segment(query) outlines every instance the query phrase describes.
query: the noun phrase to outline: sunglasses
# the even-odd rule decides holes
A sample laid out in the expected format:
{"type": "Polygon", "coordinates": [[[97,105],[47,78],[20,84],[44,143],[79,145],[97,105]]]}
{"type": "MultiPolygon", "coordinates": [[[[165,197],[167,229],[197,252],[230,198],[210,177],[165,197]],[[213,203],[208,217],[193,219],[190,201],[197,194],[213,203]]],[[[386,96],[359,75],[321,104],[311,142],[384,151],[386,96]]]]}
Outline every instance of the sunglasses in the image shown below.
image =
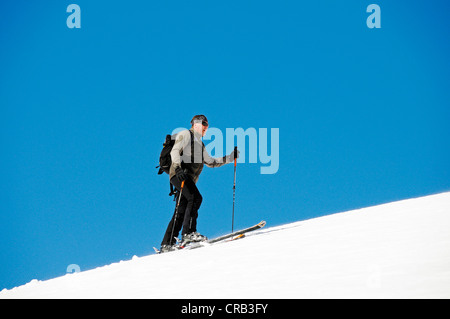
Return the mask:
{"type": "Polygon", "coordinates": [[[200,123],[204,126],[209,126],[208,122],[206,121],[195,120],[194,123],[200,123]]]}

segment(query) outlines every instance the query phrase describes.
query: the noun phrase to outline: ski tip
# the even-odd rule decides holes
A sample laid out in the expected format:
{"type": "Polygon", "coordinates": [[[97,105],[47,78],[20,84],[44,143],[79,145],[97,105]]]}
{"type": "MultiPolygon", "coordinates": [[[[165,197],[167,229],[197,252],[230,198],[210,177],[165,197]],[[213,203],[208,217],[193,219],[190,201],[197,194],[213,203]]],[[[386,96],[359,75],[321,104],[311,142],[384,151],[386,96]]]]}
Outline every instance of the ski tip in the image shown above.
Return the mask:
{"type": "Polygon", "coordinates": [[[261,228],[264,227],[266,225],[266,221],[262,221],[257,225],[260,226],[261,228]]]}

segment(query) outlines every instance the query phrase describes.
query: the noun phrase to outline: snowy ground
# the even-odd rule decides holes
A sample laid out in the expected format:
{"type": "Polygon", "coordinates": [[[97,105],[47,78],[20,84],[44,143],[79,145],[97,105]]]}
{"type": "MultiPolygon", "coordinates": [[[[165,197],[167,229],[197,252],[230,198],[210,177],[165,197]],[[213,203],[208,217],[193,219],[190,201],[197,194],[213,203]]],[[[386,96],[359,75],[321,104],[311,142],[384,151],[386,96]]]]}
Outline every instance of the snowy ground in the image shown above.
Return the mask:
{"type": "Polygon", "coordinates": [[[328,216],[261,230],[244,239],[189,251],[181,251],[139,258],[135,257],[131,260],[42,282],[34,280],[26,285],[0,292],[0,298],[450,298],[450,192],[431,196],[392,203],[328,216]]]}

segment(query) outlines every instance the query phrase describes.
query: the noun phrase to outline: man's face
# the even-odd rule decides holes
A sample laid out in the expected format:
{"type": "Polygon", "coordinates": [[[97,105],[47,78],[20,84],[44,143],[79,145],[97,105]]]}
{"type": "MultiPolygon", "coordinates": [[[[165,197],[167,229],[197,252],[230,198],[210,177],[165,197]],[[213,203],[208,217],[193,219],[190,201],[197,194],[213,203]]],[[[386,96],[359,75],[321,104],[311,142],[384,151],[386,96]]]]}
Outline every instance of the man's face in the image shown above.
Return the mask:
{"type": "Polygon", "coordinates": [[[208,128],[208,125],[203,125],[200,121],[199,123],[195,123],[194,126],[193,125],[195,131],[199,134],[201,134],[201,136],[205,136],[206,132],[208,128]]]}

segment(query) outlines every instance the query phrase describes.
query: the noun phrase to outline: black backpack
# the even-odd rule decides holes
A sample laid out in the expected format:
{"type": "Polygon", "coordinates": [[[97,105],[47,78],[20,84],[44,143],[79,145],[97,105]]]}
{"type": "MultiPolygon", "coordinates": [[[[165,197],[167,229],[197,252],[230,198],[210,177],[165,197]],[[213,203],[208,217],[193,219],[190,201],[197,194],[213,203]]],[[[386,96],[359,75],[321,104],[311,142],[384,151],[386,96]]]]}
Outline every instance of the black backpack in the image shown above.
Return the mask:
{"type": "MultiPolygon", "coordinates": [[[[166,135],[165,141],[163,145],[163,148],[160,154],[159,162],[159,166],[155,167],[159,168],[158,175],[160,175],[164,173],[169,174],[170,169],[172,162],[171,156],[170,154],[175,143],[176,138],[176,134],[172,136],[170,135],[166,135]]],[[[170,187],[170,191],[169,196],[176,195],[177,191],[169,181],[170,187]]],[[[194,141],[193,132],[189,131],[191,135],[191,141],[192,155],[193,153],[193,139],[194,141]]],[[[176,198],[175,196],[174,201],[176,198]]]]}
{"type": "MultiPolygon", "coordinates": [[[[155,168],[159,168],[158,175],[160,175],[164,173],[169,174],[170,169],[172,161],[171,158],[170,153],[175,143],[175,137],[177,136],[172,137],[171,135],[166,135],[165,141],[163,145],[163,148],[160,154],[159,162],[159,166],[155,168]]],[[[177,191],[169,181],[170,187],[170,191],[169,196],[175,195],[174,200],[176,200],[177,196],[177,191]]]]}
{"type": "Polygon", "coordinates": [[[165,141],[163,145],[163,148],[160,154],[159,162],[159,166],[155,167],[157,168],[159,167],[158,175],[165,173],[169,174],[170,167],[172,162],[170,154],[175,143],[175,136],[174,136],[173,140],[171,135],[166,135],[165,141]]]}

